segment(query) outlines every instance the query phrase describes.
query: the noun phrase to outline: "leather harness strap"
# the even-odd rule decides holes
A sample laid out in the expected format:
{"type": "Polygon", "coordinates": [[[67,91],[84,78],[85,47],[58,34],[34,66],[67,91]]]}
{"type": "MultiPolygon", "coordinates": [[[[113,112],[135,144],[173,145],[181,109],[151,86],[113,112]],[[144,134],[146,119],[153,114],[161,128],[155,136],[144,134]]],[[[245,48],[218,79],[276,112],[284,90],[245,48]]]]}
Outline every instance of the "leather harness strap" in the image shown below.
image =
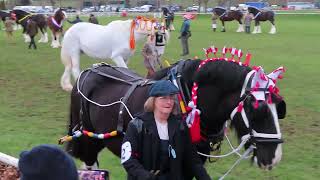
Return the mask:
{"type": "MultiPolygon", "coordinates": [[[[120,68],[111,66],[111,65],[103,63],[102,63],[100,64],[99,64],[90,69],[93,72],[99,75],[112,79],[131,85],[124,96],[121,100],[124,104],[126,104],[131,95],[137,87],[149,85],[154,83],[155,81],[147,79],[137,76],[135,76],[120,68]],[[125,80],[106,73],[99,70],[100,69],[97,68],[102,66],[107,66],[133,79],[131,80],[125,80]]],[[[117,127],[117,132],[121,134],[122,132],[123,134],[124,122],[123,115],[125,106],[122,103],[119,108],[118,120],[117,127]]]]}
{"type": "Polygon", "coordinates": [[[90,71],[97,73],[99,75],[110,78],[116,80],[117,80],[124,83],[132,85],[133,83],[129,81],[124,80],[120,78],[107,74],[98,70],[94,68],[93,68],[89,70],[92,70],[90,71]]]}
{"type": "MultiPolygon", "coordinates": [[[[119,112],[118,117],[117,131],[122,133],[123,131],[123,126],[124,122],[123,118],[124,106],[123,104],[120,104],[119,112]]],[[[126,104],[127,101],[131,95],[137,87],[137,86],[141,85],[141,81],[140,81],[133,83],[126,93],[122,100],[122,102],[126,104]]]]}

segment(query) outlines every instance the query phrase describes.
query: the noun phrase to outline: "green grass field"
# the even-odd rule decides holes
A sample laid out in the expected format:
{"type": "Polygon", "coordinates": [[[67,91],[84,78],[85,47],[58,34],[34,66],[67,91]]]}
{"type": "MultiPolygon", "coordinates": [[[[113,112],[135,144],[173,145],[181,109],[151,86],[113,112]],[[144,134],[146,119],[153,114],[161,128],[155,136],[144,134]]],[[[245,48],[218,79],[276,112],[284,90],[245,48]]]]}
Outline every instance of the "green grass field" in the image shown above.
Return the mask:
{"type": "MultiPolygon", "coordinates": [[[[190,41],[191,57],[197,56],[204,59],[203,49],[213,44],[221,49],[225,45],[241,48],[245,52],[249,50],[252,54],[252,65],[262,65],[267,73],[280,66],[284,66],[287,70],[283,79],[278,82],[280,93],[285,98],[287,105],[287,116],[281,123],[282,132],[285,140],[283,147],[283,158],[279,165],[272,171],[263,171],[254,166],[250,165],[249,161],[244,161],[230,173],[227,179],[318,179],[320,175],[320,139],[319,135],[320,129],[320,97],[319,90],[320,86],[319,75],[320,62],[319,58],[320,32],[319,15],[277,15],[276,20],[278,34],[272,35],[267,33],[270,29],[270,23],[263,23],[262,27],[263,33],[256,35],[240,33],[235,32],[237,26],[236,22],[227,23],[227,33],[211,32],[209,16],[200,16],[191,24],[192,36],[190,41]]],[[[15,33],[15,44],[8,43],[5,37],[5,33],[1,30],[0,35],[0,92],[1,96],[0,107],[0,151],[17,157],[22,150],[29,149],[36,145],[47,143],[56,144],[58,139],[66,134],[66,124],[68,120],[69,100],[69,94],[60,89],[60,77],[64,68],[60,61],[60,49],[51,49],[49,44],[38,44],[38,50],[29,50],[23,40],[20,32],[15,33]]],[[[102,168],[110,170],[112,180],[125,179],[126,175],[117,157],[105,150],[99,157],[102,168]]],[[[213,164],[207,163],[206,167],[213,179],[220,177],[233,163],[237,157],[233,156],[221,160],[213,164]]],[[[171,39],[163,58],[173,62],[180,60],[181,48],[178,39],[178,31],[174,31],[171,35],[171,39]]],[[[129,67],[143,75],[145,74],[141,52],[141,44],[139,44],[134,57],[130,61],[129,67]]],[[[82,68],[88,67],[96,61],[82,55],[81,64],[82,68]]],[[[179,30],[181,23],[181,18],[176,17],[175,28],[179,30]]],[[[105,24],[116,18],[99,18],[105,24]]],[[[229,151],[228,147],[224,146],[223,152],[229,151]]]]}

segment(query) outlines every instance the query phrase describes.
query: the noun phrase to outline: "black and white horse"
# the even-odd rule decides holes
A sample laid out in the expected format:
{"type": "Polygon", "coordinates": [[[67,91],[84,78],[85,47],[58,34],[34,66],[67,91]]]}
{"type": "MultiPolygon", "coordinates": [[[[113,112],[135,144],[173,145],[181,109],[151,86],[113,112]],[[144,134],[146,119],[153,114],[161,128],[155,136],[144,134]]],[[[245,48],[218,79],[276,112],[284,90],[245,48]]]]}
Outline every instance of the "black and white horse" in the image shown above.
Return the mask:
{"type": "Polygon", "coordinates": [[[239,25],[237,32],[244,32],[243,24],[242,21],[243,13],[239,10],[232,10],[228,11],[228,10],[222,7],[216,7],[213,9],[213,13],[218,16],[222,23],[222,32],[225,32],[225,21],[231,21],[235,20],[238,21],[239,25]]]}
{"type": "MultiPolygon", "coordinates": [[[[197,148],[200,153],[209,154],[212,149],[212,145],[220,142],[223,138],[223,130],[227,120],[231,118],[231,123],[237,133],[239,139],[246,149],[254,145],[253,160],[263,169],[270,169],[280,162],[282,154],[282,139],[278,119],[285,118],[286,106],[284,100],[278,95],[278,91],[275,85],[276,80],[284,70],[280,68],[266,76],[261,68],[253,69],[240,63],[219,59],[206,61],[194,60],[182,61],[170,67],[157,72],[153,79],[156,80],[165,78],[172,68],[177,67],[183,94],[187,94],[195,89],[193,84],[197,82],[197,107],[201,112],[200,130],[202,138],[200,142],[196,143],[197,148]]],[[[148,87],[150,83],[133,72],[125,68],[114,67],[107,65],[100,65],[87,70],[80,74],[79,78],[71,93],[71,108],[68,135],[79,138],[67,143],[67,150],[70,154],[84,162],[88,166],[94,165],[101,150],[106,147],[115,155],[120,156],[120,149],[123,136],[120,135],[105,139],[110,136],[102,133],[117,130],[118,134],[125,130],[132,116],[131,115],[142,111],[144,102],[147,98],[148,87]],[[97,139],[82,135],[83,130],[94,132],[97,139]],[[121,104],[111,106],[113,102],[121,104]],[[127,112],[126,107],[131,113],[127,112]]],[[[186,101],[190,100],[186,95],[186,101]]]]}
{"type": "Polygon", "coordinates": [[[276,29],[274,21],[276,20],[274,19],[275,13],[273,11],[269,10],[263,11],[255,7],[248,6],[248,12],[253,14],[254,15],[255,25],[253,32],[252,33],[254,34],[263,32],[261,30],[260,21],[270,21],[272,25],[272,26],[269,33],[271,34],[275,34],[276,33],[276,29]]]}

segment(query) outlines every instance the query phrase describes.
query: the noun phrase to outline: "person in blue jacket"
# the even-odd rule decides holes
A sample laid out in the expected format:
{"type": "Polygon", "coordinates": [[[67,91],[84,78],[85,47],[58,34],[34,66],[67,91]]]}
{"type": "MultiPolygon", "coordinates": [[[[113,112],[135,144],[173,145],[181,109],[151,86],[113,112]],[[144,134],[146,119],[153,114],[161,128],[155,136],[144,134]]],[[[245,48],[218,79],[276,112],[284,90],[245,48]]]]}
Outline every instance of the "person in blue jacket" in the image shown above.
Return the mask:
{"type": "Polygon", "coordinates": [[[189,54],[189,49],[188,40],[191,36],[190,26],[191,20],[192,18],[193,20],[193,15],[191,14],[186,14],[183,16],[184,20],[180,31],[180,35],[179,38],[181,41],[182,48],[183,52],[181,55],[181,56],[185,56],[189,54]]]}

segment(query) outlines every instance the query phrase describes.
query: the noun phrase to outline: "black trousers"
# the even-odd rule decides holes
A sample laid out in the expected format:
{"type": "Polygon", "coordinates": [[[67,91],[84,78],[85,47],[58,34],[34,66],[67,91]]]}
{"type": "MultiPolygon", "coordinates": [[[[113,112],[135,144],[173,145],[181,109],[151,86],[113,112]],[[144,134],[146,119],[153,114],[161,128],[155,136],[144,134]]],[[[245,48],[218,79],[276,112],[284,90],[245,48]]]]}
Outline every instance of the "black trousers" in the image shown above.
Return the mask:
{"type": "Polygon", "coordinates": [[[34,49],[37,49],[37,47],[35,43],[34,38],[36,36],[30,36],[31,40],[29,46],[29,48],[30,50],[32,45],[34,49]]]}
{"type": "Polygon", "coordinates": [[[246,33],[250,33],[250,26],[245,26],[245,31],[246,33]]]}

